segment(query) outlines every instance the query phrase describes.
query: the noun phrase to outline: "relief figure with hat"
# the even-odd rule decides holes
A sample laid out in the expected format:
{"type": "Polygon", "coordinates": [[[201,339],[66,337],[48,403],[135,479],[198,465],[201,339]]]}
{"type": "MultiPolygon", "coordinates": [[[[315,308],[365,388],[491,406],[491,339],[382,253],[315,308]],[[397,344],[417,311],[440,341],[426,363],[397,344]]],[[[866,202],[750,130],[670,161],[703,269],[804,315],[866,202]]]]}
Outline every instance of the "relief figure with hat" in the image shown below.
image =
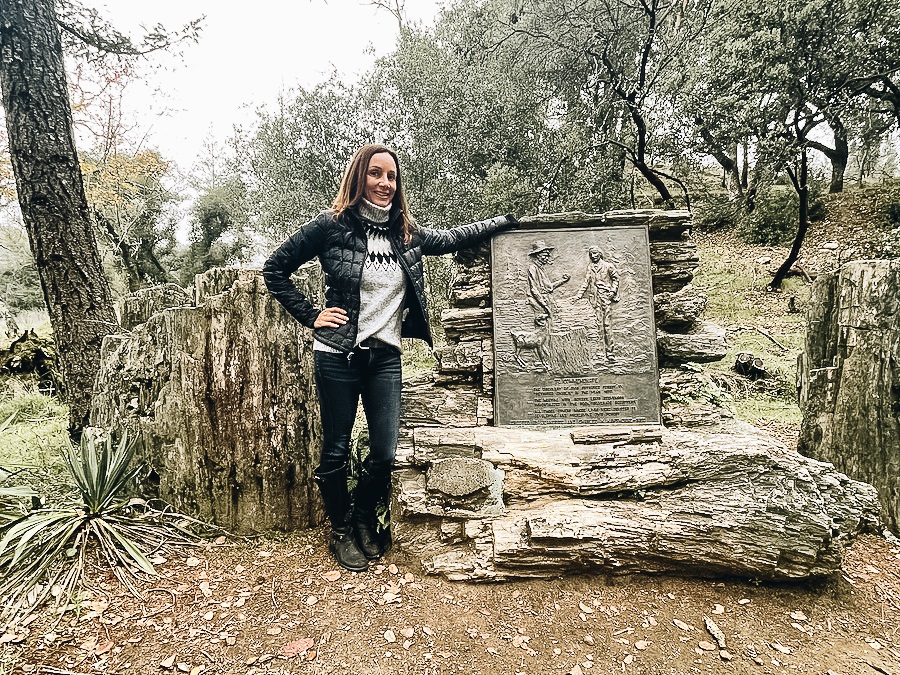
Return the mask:
{"type": "Polygon", "coordinates": [[[552,264],[552,252],[555,247],[547,245],[543,240],[537,240],[532,243],[531,250],[528,254],[531,260],[528,270],[528,281],[529,303],[534,312],[536,326],[539,320],[550,322],[553,314],[553,306],[551,295],[555,289],[569,281],[571,276],[564,274],[558,281],[552,281],[544,269],[552,264]]]}

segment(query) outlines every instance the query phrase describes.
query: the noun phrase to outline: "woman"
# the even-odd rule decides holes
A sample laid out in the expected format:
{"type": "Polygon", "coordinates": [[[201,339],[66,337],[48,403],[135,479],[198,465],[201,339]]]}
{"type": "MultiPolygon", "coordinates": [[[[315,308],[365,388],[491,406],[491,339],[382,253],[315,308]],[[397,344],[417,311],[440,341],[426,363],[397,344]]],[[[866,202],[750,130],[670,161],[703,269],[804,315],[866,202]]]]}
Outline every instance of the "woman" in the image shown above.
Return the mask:
{"type": "Polygon", "coordinates": [[[396,153],[382,145],[365,145],[357,151],[345,173],[332,208],[301,227],[270,256],[262,270],[269,291],[299,321],[313,330],[315,377],[323,428],[323,446],[315,474],[332,528],[330,550],[341,567],[360,572],[385,552],[375,526],[375,507],[387,498],[400,421],[401,367],[401,337],[421,338],[432,345],[424,287],[422,255],[439,255],[479,243],[492,234],[517,223],[510,215],[446,230],[417,227],[408,210],[396,153]],[[351,501],[347,483],[350,436],[361,396],[369,430],[370,452],[364,463],[351,501]],[[315,308],[289,279],[300,265],[318,256],[325,276],[325,309],[315,308]]]}

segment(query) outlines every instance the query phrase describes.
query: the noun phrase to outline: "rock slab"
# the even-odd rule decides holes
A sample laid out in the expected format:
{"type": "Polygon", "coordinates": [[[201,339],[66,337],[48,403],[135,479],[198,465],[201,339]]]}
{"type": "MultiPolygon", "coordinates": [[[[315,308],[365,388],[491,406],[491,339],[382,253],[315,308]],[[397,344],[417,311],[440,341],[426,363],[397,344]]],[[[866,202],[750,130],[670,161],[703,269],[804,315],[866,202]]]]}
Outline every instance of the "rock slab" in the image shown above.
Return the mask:
{"type": "Polygon", "coordinates": [[[835,471],[833,466],[801,456],[749,425],[732,421],[729,426],[706,432],[660,430],[658,435],[643,430],[632,440],[575,444],[571,430],[545,431],[490,427],[416,430],[404,469],[395,474],[393,515],[395,544],[421,560],[425,570],[455,580],[500,580],[529,577],[553,577],[562,572],[674,572],[704,576],[742,576],[759,579],[784,580],[826,576],[839,570],[844,543],[858,531],[876,526],[879,506],[875,489],[835,471]],[[434,490],[424,478],[451,455],[460,463],[466,450],[470,458],[491,466],[502,479],[500,502],[484,499],[482,508],[470,503],[465,509],[434,490]]]}

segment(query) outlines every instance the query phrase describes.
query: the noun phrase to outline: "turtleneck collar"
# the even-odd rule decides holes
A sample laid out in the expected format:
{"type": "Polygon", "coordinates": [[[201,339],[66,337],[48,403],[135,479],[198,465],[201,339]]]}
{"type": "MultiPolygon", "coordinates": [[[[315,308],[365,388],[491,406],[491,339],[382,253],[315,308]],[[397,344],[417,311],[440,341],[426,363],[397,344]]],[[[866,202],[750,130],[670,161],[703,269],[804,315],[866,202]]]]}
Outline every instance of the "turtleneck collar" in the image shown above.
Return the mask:
{"type": "Polygon", "coordinates": [[[391,205],[384,207],[379,206],[363,198],[357,205],[357,210],[360,217],[373,223],[381,224],[389,222],[391,209],[391,205]]]}

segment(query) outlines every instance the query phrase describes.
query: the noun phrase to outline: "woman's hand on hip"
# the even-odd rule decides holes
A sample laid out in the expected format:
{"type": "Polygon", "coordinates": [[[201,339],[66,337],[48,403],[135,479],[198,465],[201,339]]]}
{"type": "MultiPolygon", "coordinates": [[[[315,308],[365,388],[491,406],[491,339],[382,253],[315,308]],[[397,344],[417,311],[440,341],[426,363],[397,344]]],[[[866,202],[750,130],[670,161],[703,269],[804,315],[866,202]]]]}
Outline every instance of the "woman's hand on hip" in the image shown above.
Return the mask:
{"type": "Polygon", "coordinates": [[[343,309],[338,307],[325,308],[320,312],[314,323],[314,328],[323,328],[321,327],[337,328],[348,322],[347,312],[343,309]]]}

